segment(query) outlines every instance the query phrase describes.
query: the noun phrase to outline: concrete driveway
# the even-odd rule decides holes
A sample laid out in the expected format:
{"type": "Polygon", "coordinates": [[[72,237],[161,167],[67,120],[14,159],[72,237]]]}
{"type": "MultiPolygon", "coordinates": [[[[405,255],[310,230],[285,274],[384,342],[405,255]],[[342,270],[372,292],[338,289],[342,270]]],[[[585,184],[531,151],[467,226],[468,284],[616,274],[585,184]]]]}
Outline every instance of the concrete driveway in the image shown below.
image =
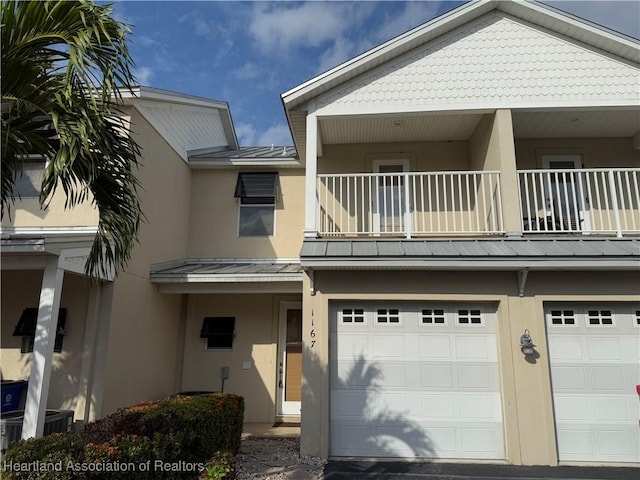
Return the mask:
{"type": "Polygon", "coordinates": [[[553,467],[475,464],[431,463],[380,461],[354,461],[330,460],[325,466],[323,479],[328,480],[357,480],[372,479],[389,480],[393,479],[406,480],[427,480],[431,479],[446,480],[457,480],[488,479],[503,480],[511,479],[526,480],[554,479],[561,480],[640,480],[640,468],[626,467],[571,467],[567,466],[553,467]]]}

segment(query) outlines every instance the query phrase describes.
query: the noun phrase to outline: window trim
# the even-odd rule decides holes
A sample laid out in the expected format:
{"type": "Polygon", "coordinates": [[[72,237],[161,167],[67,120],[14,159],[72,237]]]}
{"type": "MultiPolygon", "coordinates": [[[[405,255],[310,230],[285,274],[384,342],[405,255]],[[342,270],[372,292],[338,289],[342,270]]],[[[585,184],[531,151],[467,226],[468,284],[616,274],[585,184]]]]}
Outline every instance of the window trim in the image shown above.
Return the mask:
{"type": "Polygon", "coordinates": [[[483,308],[476,306],[469,305],[462,308],[459,306],[455,306],[455,310],[453,311],[454,317],[454,322],[456,327],[473,327],[478,328],[486,326],[485,312],[483,308]],[[460,311],[465,311],[465,309],[468,313],[469,323],[460,323],[460,311]],[[471,317],[477,316],[470,313],[476,310],[479,312],[480,322],[475,323],[471,321],[471,317]]]}
{"type": "Polygon", "coordinates": [[[602,327],[609,328],[616,327],[616,314],[615,309],[611,308],[591,308],[586,306],[584,310],[584,320],[586,328],[597,328],[602,327]],[[601,313],[603,310],[610,311],[611,324],[602,323],[602,318],[601,313]],[[598,311],[598,318],[600,322],[593,325],[590,321],[590,311],[598,311]]]}
{"type": "MultiPolygon", "coordinates": [[[[352,306],[350,307],[339,307],[338,316],[339,324],[343,326],[361,326],[368,325],[367,310],[364,306],[352,306]],[[344,321],[344,310],[351,310],[351,314],[352,319],[356,317],[355,310],[362,310],[362,314],[363,322],[357,322],[354,320],[347,322],[344,321]]],[[[358,317],[360,316],[358,313],[358,317]]]]}
{"type": "Polygon", "coordinates": [[[426,307],[418,307],[418,325],[428,327],[445,327],[449,325],[447,308],[442,306],[430,307],[426,307]],[[425,314],[423,313],[425,310],[429,310],[433,312],[431,316],[432,322],[424,322],[425,314]],[[443,317],[443,322],[441,323],[435,322],[435,317],[443,317]],[[434,311],[439,310],[443,312],[442,315],[436,315],[434,311]]]}
{"type": "Polygon", "coordinates": [[[579,322],[580,312],[575,308],[563,307],[559,307],[556,309],[548,309],[548,318],[547,323],[548,327],[553,328],[563,328],[567,327],[572,328],[579,328],[579,322]],[[564,313],[561,313],[561,318],[563,319],[563,323],[555,324],[552,322],[553,316],[552,312],[555,310],[559,310],[561,312],[571,310],[573,315],[574,323],[570,324],[564,323],[564,313]]]}
{"type": "Polygon", "coordinates": [[[402,308],[398,307],[380,307],[376,306],[373,308],[374,320],[374,325],[379,326],[403,326],[403,312],[402,308]],[[380,310],[384,310],[388,313],[384,314],[385,315],[386,321],[383,322],[379,320],[380,310]],[[397,315],[398,321],[396,322],[389,321],[391,317],[396,317],[397,315]],[[397,314],[391,314],[392,309],[393,310],[397,311],[397,314]]]}

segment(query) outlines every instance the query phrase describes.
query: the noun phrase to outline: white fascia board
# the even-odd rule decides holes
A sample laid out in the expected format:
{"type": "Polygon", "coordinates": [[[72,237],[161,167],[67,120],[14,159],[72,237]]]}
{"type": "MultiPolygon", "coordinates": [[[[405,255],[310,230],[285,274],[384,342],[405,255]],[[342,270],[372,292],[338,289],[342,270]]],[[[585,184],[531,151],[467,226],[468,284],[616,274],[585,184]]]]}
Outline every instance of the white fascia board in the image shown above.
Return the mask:
{"type": "Polygon", "coordinates": [[[638,270],[638,258],[632,257],[625,259],[616,258],[612,259],[603,258],[599,259],[568,259],[564,260],[550,259],[529,259],[507,260],[491,257],[484,259],[463,259],[457,260],[426,258],[422,260],[390,260],[374,259],[352,260],[302,260],[301,264],[304,269],[323,270],[427,270],[498,270],[509,271],[522,269],[537,270],[638,270]]]}
{"type": "Polygon", "coordinates": [[[13,238],[22,237],[26,238],[41,237],[75,237],[92,236],[97,233],[97,226],[80,226],[58,227],[21,227],[9,226],[0,228],[0,233],[3,239],[9,237],[13,238]]]}
{"type": "MultiPolygon", "coordinates": [[[[542,103],[538,102],[515,102],[510,100],[498,101],[477,102],[465,104],[453,104],[449,103],[422,105],[417,104],[411,105],[402,105],[400,109],[403,115],[434,113],[460,114],[471,113],[475,114],[492,112],[498,109],[502,110],[535,111],[553,111],[599,110],[634,109],[640,107],[640,96],[639,99],[627,99],[600,101],[587,100],[542,103]]],[[[318,118],[344,117],[382,115],[398,116],[399,109],[397,105],[359,105],[355,107],[351,104],[347,107],[329,104],[317,110],[318,118]]]]}
{"type": "Polygon", "coordinates": [[[189,166],[194,169],[218,169],[244,167],[262,167],[266,166],[284,168],[303,168],[304,166],[299,159],[293,158],[286,158],[284,159],[225,159],[207,160],[203,159],[195,160],[189,160],[189,166]]]}
{"type": "Polygon", "coordinates": [[[169,103],[173,103],[229,110],[228,102],[224,101],[216,100],[160,89],[144,86],[133,87],[133,94],[127,90],[123,90],[121,94],[124,99],[130,100],[141,99],[161,101],[169,103]]]}
{"type": "Polygon", "coordinates": [[[164,294],[265,294],[272,293],[301,294],[303,289],[302,285],[302,281],[296,283],[291,282],[253,283],[188,283],[159,284],[157,287],[159,293],[164,294]]]}
{"type": "Polygon", "coordinates": [[[258,274],[165,274],[152,274],[151,279],[152,283],[245,283],[262,283],[285,282],[302,282],[303,278],[303,273],[296,274],[283,274],[279,275],[267,274],[262,275],[258,274]]]}

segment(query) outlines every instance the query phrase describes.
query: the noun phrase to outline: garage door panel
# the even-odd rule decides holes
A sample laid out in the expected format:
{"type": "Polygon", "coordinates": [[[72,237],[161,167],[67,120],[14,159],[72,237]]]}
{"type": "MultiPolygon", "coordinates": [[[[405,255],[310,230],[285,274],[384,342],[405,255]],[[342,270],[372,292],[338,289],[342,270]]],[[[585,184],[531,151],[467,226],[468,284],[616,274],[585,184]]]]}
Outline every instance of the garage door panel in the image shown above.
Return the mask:
{"type": "Polygon", "coordinates": [[[456,336],[454,340],[455,344],[455,356],[457,359],[468,360],[491,361],[497,361],[497,352],[495,339],[493,335],[489,336],[471,335],[466,335],[464,336],[456,336]]]}
{"type": "MultiPolygon", "coordinates": [[[[573,362],[577,360],[581,361],[587,357],[584,351],[583,352],[582,338],[578,337],[560,335],[556,337],[550,337],[548,341],[549,345],[549,350],[554,352],[554,359],[556,363],[568,362],[573,362]]],[[[549,330],[549,334],[558,332],[549,330]]]]}
{"type": "Polygon", "coordinates": [[[385,335],[377,334],[373,336],[373,348],[374,358],[378,359],[395,358],[402,358],[406,355],[405,348],[405,342],[404,335],[393,335],[387,334],[385,335]]]}
{"type": "Polygon", "coordinates": [[[622,359],[620,344],[620,340],[617,338],[586,338],[588,358],[589,361],[599,361],[606,360],[621,361],[622,359]]]}
{"type": "Polygon", "coordinates": [[[593,366],[589,369],[591,376],[591,380],[592,390],[600,392],[615,392],[624,394],[629,391],[629,387],[632,383],[632,375],[625,375],[625,365],[609,365],[607,366],[593,366]]]}
{"type": "Polygon", "coordinates": [[[444,359],[448,360],[452,358],[452,349],[449,335],[419,335],[419,355],[421,359],[444,359]]]}
{"type": "Polygon", "coordinates": [[[557,418],[561,418],[565,421],[578,421],[585,422],[589,421],[592,415],[590,413],[589,398],[586,396],[556,394],[555,399],[555,413],[557,418]]]}
{"type": "Polygon", "coordinates": [[[461,429],[461,443],[462,451],[466,453],[468,456],[476,458],[486,456],[486,455],[491,456],[495,455],[496,445],[497,442],[495,428],[490,427],[482,428],[477,427],[475,428],[465,428],[461,429]]]}
{"type": "Polygon", "coordinates": [[[425,419],[454,419],[460,408],[456,408],[457,400],[453,393],[443,393],[437,394],[422,394],[422,414],[425,419]]]}
{"type": "Polygon", "coordinates": [[[491,394],[483,395],[475,394],[473,395],[459,395],[460,418],[472,419],[493,420],[500,421],[501,417],[501,407],[499,394],[491,394]]]}
{"type": "Polygon", "coordinates": [[[331,369],[332,375],[336,380],[335,384],[339,387],[341,385],[348,385],[352,387],[369,387],[379,372],[368,369],[371,365],[363,360],[350,361],[342,360],[339,362],[331,362],[331,369]]]}
{"type": "Polygon", "coordinates": [[[473,390],[494,391],[498,389],[499,385],[497,373],[495,366],[491,364],[481,365],[456,365],[457,375],[456,374],[457,383],[457,387],[462,390],[473,390]]]}
{"type": "MultiPolygon", "coordinates": [[[[622,422],[629,423],[632,419],[632,414],[630,406],[630,399],[620,396],[612,397],[607,396],[603,397],[596,397],[593,399],[594,407],[594,421],[598,422],[622,422]]],[[[634,399],[637,403],[637,399],[634,399]]]]}
{"type": "Polygon", "coordinates": [[[421,371],[421,387],[428,389],[430,388],[441,389],[452,389],[454,384],[453,371],[454,373],[454,366],[445,364],[422,364],[420,369],[421,371]]]}
{"type": "Polygon", "coordinates": [[[355,334],[345,334],[341,335],[341,341],[332,345],[335,350],[334,352],[338,358],[348,358],[361,355],[368,351],[369,347],[368,348],[369,337],[365,334],[355,334]]]}
{"type": "Polygon", "coordinates": [[[587,368],[584,366],[557,366],[551,368],[554,381],[554,390],[557,392],[584,392],[587,388],[587,368]]]}
{"type": "Polygon", "coordinates": [[[367,391],[357,391],[340,390],[331,392],[331,405],[340,405],[340,409],[331,409],[331,418],[338,420],[347,420],[351,418],[371,418],[371,411],[369,407],[369,395],[367,391]]]}
{"type": "Polygon", "coordinates": [[[634,435],[634,432],[629,429],[623,430],[618,430],[610,429],[598,431],[596,439],[597,441],[598,452],[605,455],[618,457],[623,456],[632,455],[637,452],[639,447],[634,435]]]}
{"type": "Polygon", "coordinates": [[[370,395],[372,402],[372,416],[381,418],[386,417],[393,417],[399,415],[405,417],[409,414],[409,402],[407,393],[387,393],[383,394],[375,393],[371,393],[370,395]]]}

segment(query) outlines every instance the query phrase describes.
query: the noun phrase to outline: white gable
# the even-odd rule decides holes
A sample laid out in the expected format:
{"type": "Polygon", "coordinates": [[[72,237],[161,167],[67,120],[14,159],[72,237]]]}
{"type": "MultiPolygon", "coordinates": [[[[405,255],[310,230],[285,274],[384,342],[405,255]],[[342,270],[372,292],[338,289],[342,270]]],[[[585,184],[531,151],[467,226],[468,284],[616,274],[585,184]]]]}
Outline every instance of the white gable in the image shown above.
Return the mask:
{"type": "Polygon", "coordinates": [[[500,11],[494,11],[351,80],[317,97],[316,104],[318,114],[331,114],[423,111],[558,106],[636,105],[640,102],[640,70],[637,64],[633,65],[509,16],[500,11]]]}
{"type": "Polygon", "coordinates": [[[227,146],[229,142],[226,136],[221,117],[218,109],[161,102],[140,100],[136,100],[135,105],[140,112],[159,133],[183,159],[187,162],[187,151],[204,148],[227,146]]]}

